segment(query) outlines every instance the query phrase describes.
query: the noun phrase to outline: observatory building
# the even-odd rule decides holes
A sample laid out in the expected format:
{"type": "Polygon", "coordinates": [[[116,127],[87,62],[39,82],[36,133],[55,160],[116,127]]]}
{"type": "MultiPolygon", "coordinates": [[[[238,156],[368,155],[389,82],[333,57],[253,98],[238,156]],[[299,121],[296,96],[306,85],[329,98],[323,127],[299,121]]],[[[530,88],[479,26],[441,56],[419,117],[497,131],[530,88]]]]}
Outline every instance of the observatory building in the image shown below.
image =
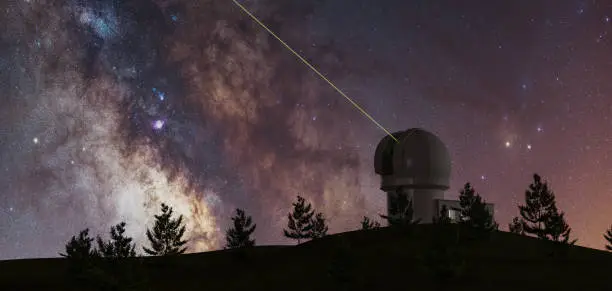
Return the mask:
{"type": "MultiPolygon", "coordinates": [[[[422,223],[431,223],[434,216],[438,216],[443,206],[447,207],[448,211],[447,215],[454,221],[458,221],[460,217],[460,206],[458,200],[444,200],[444,193],[449,187],[451,164],[450,154],[442,141],[432,133],[418,128],[413,128],[403,131],[396,132],[392,134],[398,141],[393,140],[391,136],[387,135],[379,143],[376,149],[374,163],[376,174],[381,176],[381,189],[387,193],[387,215],[391,217],[398,215],[398,202],[402,199],[410,199],[413,204],[413,219],[420,219],[422,223]]],[[[485,206],[493,213],[493,203],[485,206]]]]}

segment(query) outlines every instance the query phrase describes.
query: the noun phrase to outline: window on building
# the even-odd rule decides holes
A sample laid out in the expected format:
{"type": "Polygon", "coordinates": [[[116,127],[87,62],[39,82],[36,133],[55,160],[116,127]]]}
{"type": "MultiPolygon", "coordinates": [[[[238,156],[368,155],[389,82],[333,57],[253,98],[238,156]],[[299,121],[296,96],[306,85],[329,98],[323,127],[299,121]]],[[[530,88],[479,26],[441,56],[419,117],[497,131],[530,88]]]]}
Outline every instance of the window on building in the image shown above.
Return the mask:
{"type": "Polygon", "coordinates": [[[448,210],[448,217],[453,221],[459,221],[461,217],[461,213],[460,210],[451,208],[451,209],[448,210]]]}

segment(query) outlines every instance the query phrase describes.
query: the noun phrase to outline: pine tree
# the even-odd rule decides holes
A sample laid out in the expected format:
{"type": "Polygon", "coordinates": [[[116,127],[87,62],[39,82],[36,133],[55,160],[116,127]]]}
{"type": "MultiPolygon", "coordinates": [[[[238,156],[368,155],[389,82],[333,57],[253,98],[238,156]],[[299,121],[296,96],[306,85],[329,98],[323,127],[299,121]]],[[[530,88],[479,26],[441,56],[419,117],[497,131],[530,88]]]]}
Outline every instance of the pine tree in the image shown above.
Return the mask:
{"type": "Polygon", "coordinates": [[[547,238],[545,226],[546,221],[549,219],[552,207],[553,207],[555,200],[554,194],[548,187],[547,182],[542,182],[541,177],[537,174],[533,175],[534,182],[529,187],[525,194],[525,205],[519,205],[519,209],[522,219],[521,221],[523,232],[543,239],[547,238]]]}
{"type": "Polygon", "coordinates": [[[161,256],[183,254],[187,248],[183,246],[188,242],[182,239],[186,229],[183,223],[183,216],[181,215],[176,219],[172,219],[173,209],[162,202],[161,207],[162,212],[158,215],[154,215],[155,219],[155,224],[152,231],[148,228],[146,234],[152,248],[143,247],[143,249],[148,255],[161,256]]]}
{"type": "Polygon", "coordinates": [[[300,196],[297,196],[297,202],[292,203],[293,207],[293,212],[288,214],[288,229],[284,229],[283,232],[285,237],[298,240],[297,241],[300,245],[301,240],[310,238],[311,231],[313,227],[312,220],[314,215],[314,211],[310,203],[307,204],[304,198],[300,196]]]}
{"type": "Polygon", "coordinates": [[[72,237],[65,247],[66,249],[65,253],[58,253],[63,257],[74,259],[85,259],[97,256],[96,250],[92,247],[92,243],[94,239],[89,237],[89,229],[84,229],[79,233],[78,238],[72,235],[72,237]]]}
{"type": "Polygon", "coordinates": [[[317,213],[315,217],[311,220],[312,226],[309,235],[310,238],[315,239],[320,238],[327,235],[328,227],[326,223],[326,219],[322,213],[317,213]]]}
{"type": "Polygon", "coordinates": [[[498,224],[494,221],[492,213],[486,208],[486,204],[480,195],[476,193],[470,183],[466,183],[461,191],[459,197],[461,209],[461,223],[480,230],[489,231],[495,230],[498,228],[498,224]]]}
{"type": "Polygon", "coordinates": [[[251,216],[246,216],[244,210],[240,209],[236,209],[236,213],[234,217],[231,218],[233,222],[233,228],[229,229],[226,234],[226,249],[240,248],[245,247],[250,247],[255,245],[255,239],[249,238],[256,228],[256,224],[250,225],[252,224],[252,220],[251,216]]]}
{"type": "Polygon", "coordinates": [[[97,236],[98,251],[101,256],[105,258],[121,258],[134,257],[136,256],[135,249],[135,244],[132,243],[133,238],[125,236],[125,229],[126,223],[122,222],[113,227],[112,225],[110,233],[111,237],[110,241],[105,243],[101,237],[97,236]]]}
{"type": "Polygon", "coordinates": [[[380,227],[380,223],[376,221],[372,220],[366,216],[364,216],[362,221],[361,222],[361,226],[362,230],[366,230],[379,228],[380,227]]]}
{"type": "Polygon", "coordinates": [[[605,246],[606,250],[611,251],[612,251],[612,226],[604,233],[604,237],[607,242],[607,243],[605,246]]]}
{"type": "Polygon", "coordinates": [[[434,224],[441,225],[448,225],[452,223],[451,219],[448,215],[448,207],[445,205],[443,205],[440,210],[439,214],[436,216],[434,216],[432,220],[434,224]]]}
{"type": "Polygon", "coordinates": [[[571,229],[564,219],[564,213],[559,211],[556,206],[554,202],[551,208],[550,213],[545,223],[545,231],[547,238],[553,241],[568,244],[574,245],[577,240],[575,239],[571,241],[569,239],[571,229]]]}
{"type": "Polygon", "coordinates": [[[512,233],[523,235],[524,235],[523,227],[523,221],[518,218],[519,217],[514,217],[512,221],[509,225],[509,232],[512,233]]]}
{"type": "Polygon", "coordinates": [[[412,200],[408,196],[408,195],[399,189],[397,192],[397,196],[394,203],[390,204],[392,205],[389,215],[380,215],[380,217],[387,220],[389,226],[401,226],[417,224],[421,221],[419,220],[414,220],[413,215],[414,213],[412,200]]]}

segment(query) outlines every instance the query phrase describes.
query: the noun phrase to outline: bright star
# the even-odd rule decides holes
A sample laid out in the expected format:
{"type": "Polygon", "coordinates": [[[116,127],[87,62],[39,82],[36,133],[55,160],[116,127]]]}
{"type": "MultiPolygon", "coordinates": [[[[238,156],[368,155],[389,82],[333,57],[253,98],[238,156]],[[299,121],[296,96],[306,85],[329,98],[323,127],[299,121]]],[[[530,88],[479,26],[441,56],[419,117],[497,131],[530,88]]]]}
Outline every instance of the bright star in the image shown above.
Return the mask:
{"type": "Polygon", "coordinates": [[[505,142],[505,147],[508,148],[511,146],[511,143],[508,141],[505,142]]]}
{"type": "Polygon", "coordinates": [[[528,151],[529,150],[533,149],[532,148],[532,147],[529,143],[527,146],[528,151]]]}
{"type": "Polygon", "coordinates": [[[33,141],[34,144],[38,144],[39,143],[39,139],[36,137],[34,137],[32,141],[33,141]]]}

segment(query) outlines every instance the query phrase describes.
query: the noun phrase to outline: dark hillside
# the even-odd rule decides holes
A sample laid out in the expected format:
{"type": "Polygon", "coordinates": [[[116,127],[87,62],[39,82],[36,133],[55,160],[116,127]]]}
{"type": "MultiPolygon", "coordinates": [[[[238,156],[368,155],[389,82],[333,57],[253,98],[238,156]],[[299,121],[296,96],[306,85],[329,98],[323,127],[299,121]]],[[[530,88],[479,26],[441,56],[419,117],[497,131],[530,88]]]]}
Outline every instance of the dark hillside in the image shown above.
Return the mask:
{"type": "MultiPolygon", "coordinates": [[[[419,287],[446,290],[611,290],[607,283],[612,265],[612,255],[606,252],[575,246],[564,249],[549,242],[502,232],[494,232],[489,241],[473,241],[461,247],[451,243],[436,249],[431,239],[437,228],[432,225],[418,225],[410,234],[398,229],[384,228],[366,231],[357,231],[328,236],[296,247],[264,246],[241,250],[233,250],[183,255],[175,258],[142,258],[124,261],[102,271],[95,272],[99,281],[93,287],[100,288],[113,279],[109,272],[121,270],[134,272],[125,282],[135,282],[133,290],[374,290],[393,289],[408,290],[419,287]],[[440,276],[440,270],[450,269],[454,276],[440,276]]],[[[7,260],[0,262],[0,290],[85,290],[75,280],[68,276],[68,261],[64,259],[7,260]]],[[[465,230],[453,227],[465,235],[465,230]]]]}

